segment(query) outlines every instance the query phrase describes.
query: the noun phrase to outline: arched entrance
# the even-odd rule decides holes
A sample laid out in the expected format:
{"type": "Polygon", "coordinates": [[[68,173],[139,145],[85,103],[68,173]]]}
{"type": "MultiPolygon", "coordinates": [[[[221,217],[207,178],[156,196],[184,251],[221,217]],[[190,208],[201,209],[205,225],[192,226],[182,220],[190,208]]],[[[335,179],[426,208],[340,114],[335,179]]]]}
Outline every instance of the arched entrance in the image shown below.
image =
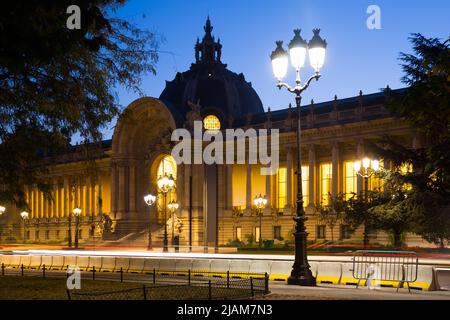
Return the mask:
{"type": "MultiPolygon", "coordinates": [[[[151,181],[151,184],[155,185],[158,179],[165,175],[172,176],[175,181],[175,186],[172,190],[168,192],[167,197],[167,204],[171,201],[177,201],[177,194],[176,189],[177,183],[177,165],[175,159],[170,155],[163,155],[162,158],[157,159],[156,174],[154,175],[150,174],[150,177],[154,179],[154,181],[151,181]]],[[[163,197],[159,195],[157,202],[158,207],[157,218],[158,223],[163,223],[164,219],[164,204],[163,197]]]]}

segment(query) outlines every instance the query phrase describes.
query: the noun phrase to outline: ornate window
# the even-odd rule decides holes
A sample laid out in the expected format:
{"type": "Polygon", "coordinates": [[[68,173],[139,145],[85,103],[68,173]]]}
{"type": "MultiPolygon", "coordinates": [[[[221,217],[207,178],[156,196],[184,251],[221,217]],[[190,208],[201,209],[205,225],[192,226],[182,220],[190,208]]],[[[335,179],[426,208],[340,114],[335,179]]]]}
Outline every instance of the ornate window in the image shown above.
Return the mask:
{"type": "Polygon", "coordinates": [[[218,117],[214,115],[207,115],[203,120],[203,126],[205,130],[215,130],[213,131],[220,130],[221,128],[221,126],[220,121],[218,117]]]}
{"type": "Polygon", "coordinates": [[[329,205],[330,203],[331,186],[332,182],[332,164],[330,163],[324,163],[320,164],[320,194],[321,198],[320,198],[322,205],[329,205]]]}
{"type": "Polygon", "coordinates": [[[302,188],[303,202],[303,206],[306,207],[307,207],[310,201],[309,200],[309,166],[303,166],[301,167],[302,173],[302,188]]]}
{"type": "Polygon", "coordinates": [[[344,164],[344,188],[345,196],[346,200],[347,200],[353,196],[353,193],[357,193],[357,174],[354,168],[354,162],[352,161],[345,161],[344,164]]]}
{"type": "Polygon", "coordinates": [[[284,167],[282,167],[278,169],[277,178],[277,194],[278,192],[277,199],[277,208],[281,210],[286,206],[287,200],[287,169],[284,167]]]}

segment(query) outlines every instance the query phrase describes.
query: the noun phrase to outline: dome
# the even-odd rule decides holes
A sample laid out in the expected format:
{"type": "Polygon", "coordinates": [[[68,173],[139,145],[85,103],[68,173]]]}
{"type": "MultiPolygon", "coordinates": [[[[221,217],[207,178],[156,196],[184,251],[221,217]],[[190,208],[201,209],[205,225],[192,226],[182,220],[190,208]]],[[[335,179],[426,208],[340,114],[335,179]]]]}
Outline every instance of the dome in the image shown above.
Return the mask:
{"type": "Polygon", "coordinates": [[[191,109],[190,104],[199,105],[202,116],[209,114],[215,114],[223,120],[230,118],[236,119],[249,114],[254,114],[263,113],[264,111],[260,98],[242,73],[237,74],[227,69],[227,65],[221,62],[221,46],[220,39],[216,42],[212,34],[212,28],[209,16],[204,27],[205,35],[200,43],[198,38],[195,47],[195,54],[196,62],[191,65],[190,70],[182,73],[177,73],[173,81],[166,81],[166,86],[159,98],[167,105],[174,109],[184,117],[191,109]]]}

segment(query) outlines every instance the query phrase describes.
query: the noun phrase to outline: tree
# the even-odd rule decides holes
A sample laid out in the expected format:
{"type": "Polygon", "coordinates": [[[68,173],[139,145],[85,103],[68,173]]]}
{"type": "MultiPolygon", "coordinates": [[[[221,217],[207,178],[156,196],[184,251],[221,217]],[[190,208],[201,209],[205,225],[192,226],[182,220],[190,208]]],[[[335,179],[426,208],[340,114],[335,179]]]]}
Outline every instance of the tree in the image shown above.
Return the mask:
{"type": "Polygon", "coordinates": [[[125,20],[116,18],[113,14],[125,1],[104,0],[90,1],[84,0],[76,1],[81,10],[81,29],[68,29],[65,24],[69,16],[65,11],[73,2],[67,0],[31,2],[19,0],[2,3],[0,14],[0,186],[0,202],[10,202],[20,207],[26,207],[24,185],[37,185],[42,188],[46,183],[41,178],[47,169],[45,158],[66,152],[73,134],[79,134],[87,147],[101,140],[101,129],[119,114],[120,108],[114,88],[121,86],[139,93],[141,75],[148,72],[155,73],[155,64],[158,58],[157,50],[159,41],[155,34],[141,30],[125,20]]]}
{"type": "Polygon", "coordinates": [[[331,240],[334,241],[334,229],[337,223],[342,219],[344,211],[345,203],[345,194],[339,194],[334,197],[330,195],[331,200],[329,205],[325,205],[321,204],[317,205],[315,209],[318,216],[319,221],[329,227],[331,231],[331,240]]]}
{"type": "Polygon", "coordinates": [[[403,199],[404,204],[397,205],[407,208],[415,213],[417,224],[415,231],[426,239],[444,245],[444,240],[449,240],[450,228],[450,166],[450,50],[450,38],[445,41],[435,38],[426,38],[419,34],[413,34],[410,39],[413,45],[414,54],[401,53],[400,57],[405,75],[402,80],[408,87],[400,93],[395,93],[387,89],[386,94],[388,98],[386,106],[393,114],[408,121],[424,142],[415,149],[408,148],[403,142],[396,141],[390,137],[385,137],[373,146],[374,151],[393,164],[394,168],[404,165],[411,165],[414,171],[399,173],[392,178],[397,180],[398,184],[407,183],[412,185],[407,198],[403,199]]]}
{"type": "Polygon", "coordinates": [[[384,191],[376,194],[377,199],[376,200],[377,205],[369,209],[369,214],[372,214],[373,224],[375,229],[385,231],[392,236],[392,243],[395,248],[401,248],[403,245],[403,236],[408,232],[413,230],[414,224],[414,214],[412,209],[411,211],[411,203],[407,201],[410,194],[409,185],[401,182],[397,179],[395,177],[398,173],[394,171],[383,171],[384,191]]]}
{"type": "Polygon", "coordinates": [[[363,238],[364,247],[367,247],[369,244],[369,236],[370,232],[376,230],[376,222],[372,213],[371,215],[370,209],[375,206],[379,204],[378,199],[379,191],[368,191],[367,199],[361,195],[363,194],[357,195],[356,193],[352,193],[352,196],[347,200],[344,198],[342,198],[343,204],[343,220],[346,225],[348,225],[350,232],[354,233],[356,229],[361,226],[364,228],[363,233],[364,237],[363,238]]]}

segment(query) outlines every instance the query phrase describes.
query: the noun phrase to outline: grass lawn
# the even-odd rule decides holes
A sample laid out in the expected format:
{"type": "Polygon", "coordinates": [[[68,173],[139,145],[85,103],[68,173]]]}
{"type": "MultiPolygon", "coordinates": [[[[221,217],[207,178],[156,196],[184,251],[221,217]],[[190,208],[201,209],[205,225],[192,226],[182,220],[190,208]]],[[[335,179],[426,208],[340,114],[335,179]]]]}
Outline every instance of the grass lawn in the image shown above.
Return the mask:
{"type": "MultiPolygon", "coordinates": [[[[66,291],[66,278],[44,278],[32,277],[0,276],[0,300],[66,300],[68,299],[66,291]]],[[[131,283],[126,283],[102,281],[83,280],[81,282],[81,291],[113,291],[117,290],[141,287],[141,284],[131,283]]]]}
{"type": "MultiPolygon", "coordinates": [[[[66,279],[62,278],[16,277],[18,276],[4,276],[0,278],[0,300],[68,300],[66,289],[66,279]]],[[[143,284],[135,283],[125,283],[96,280],[81,280],[81,290],[72,290],[71,293],[72,300],[144,300],[143,284]],[[90,293],[87,295],[82,295],[85,293],[90,293]]],[[[188,286],[184,284],[177,285],[157,284],[156,285],[146,284],[146,296],[147,300],[178,300],[201,299],[208,299],[209,295],[209,288],[206,286],[188,286]]],[[[250,288],[232,288],[216,287],[212,286],[211,291],[212,299],[241,298],[249,298],[251,295],[250,288]]]]}

